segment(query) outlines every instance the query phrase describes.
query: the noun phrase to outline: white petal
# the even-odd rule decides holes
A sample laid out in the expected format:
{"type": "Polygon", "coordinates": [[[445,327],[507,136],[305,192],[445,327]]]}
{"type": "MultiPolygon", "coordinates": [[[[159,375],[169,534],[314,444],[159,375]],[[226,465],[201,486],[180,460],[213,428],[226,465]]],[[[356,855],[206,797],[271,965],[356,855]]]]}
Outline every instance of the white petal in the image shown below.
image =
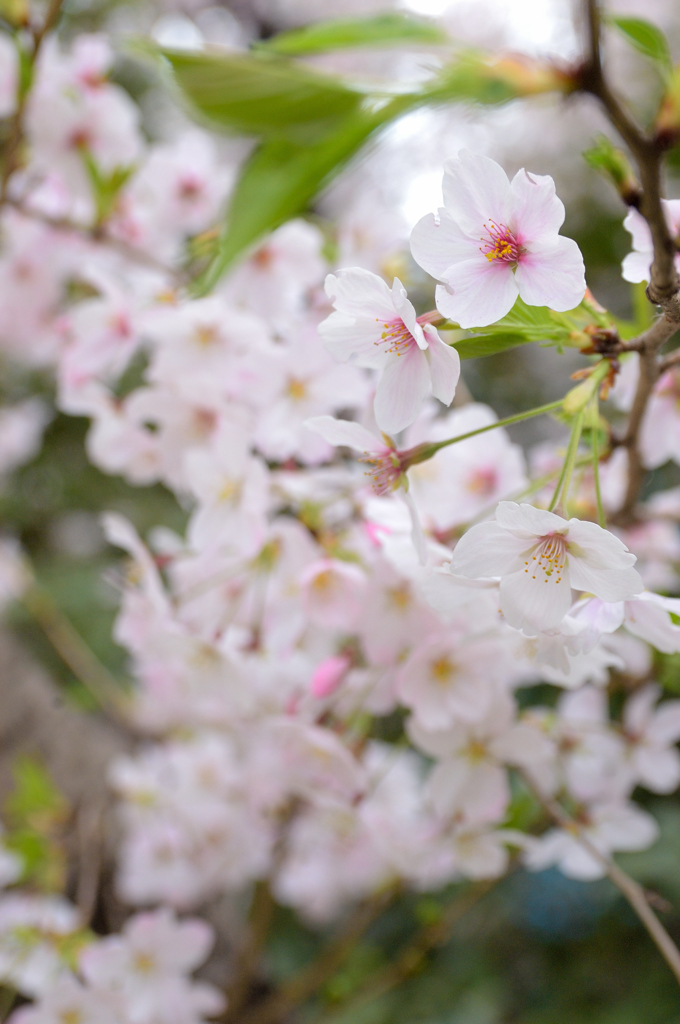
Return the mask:
{"type": "Polygon", "coordinates": [[[649,281],[650,277],[651,264],[653,259],[653,251],[651,250],[644,252],[638,252],[634,251],[628,254],[622,262],[622,275],[625,280],[631,283],[639,283],[645,281],[649,281]]]}
{"type": "Polygon", "coordinates": [[[426,349],[427,345],[421,325],[417,321],[416,312],[414,307],[408,298],[406,290],[397,277],[395,277],[392,288],[392,297],[396,312],[411,334],[420,349],[426,349]]]}
{"type": "Polygon", "coordinates": [[[480,250],[480,231],[476,232],[475,237],[471,237],[463,232],[445,209],[440,209],[438,222],[432,214],[425,215],[414,227],[410,240],[411,250],[414,260],[435,279],[442,280],[446,272],[453,264],[475,258],[480,250]]]}
{"type": "Polygon", "coordinates": [[[511,181],[512,202],[511,227],[515,236],[520,244],[549,240],[551,244],[555,244],[556,236],[564,221],[565,215],[564,205],[555,193],[555,184],[552,177],[533,174],[521,169],[511,181]]]}
{"type": "Polygon", "coordinates": [[[413,423],[419,412],[423,401],[430,391],[431,383],[428,361],[425,354],[413,343],[403,355],[394,355],[385,368],[377,386],[374,404],[375,419],[380,429],[391,435],[397,433],[413,423]]]}
{"type": "Polygon", "coordinates": [[[303,424],[306,428],[320,435],[330,444],[336,446],[346,446],[362,452],[378,452],[387,451],[387,446],[364,427],[357,423],[346,420],[340,420],[328,415],[308,418],[303,424]]]}
{"type": "Polygon", "coordinates": [[[343,312],[334,312],[318,325],[318,331],[323,340],[324,348],[337,360],[343,362],[351,361],[362,367],[380,369],[389,357],[385,346],[380,344],[385,329],[384,322],[364,317],[360,318],[352,317],[343,312]]]}
{"type": "Polygon", "coordinates": [[[635,763],[640,783],[646,788],[656,793],[671,793],[676,789],[680,780],[680,754],[676,748],[647,748],[643,746],[636,751],[635,763]]]}
{"type": "Polygon", "coordinates": [[[511,266],[497,261],[489,261],[481,254],[477,257],[451,266],[446,272],[445,283],[436,289],[436,303],[440,313],[466,329],[488,326],[503,318],[512,308],[519,292],[511,266]]]}
{"type": "Polygon", "coordinates": [[[557,311],[568,311],[579,305],[585,295],[585,270],[583,258],[577,244],[571,239],[559,235],[555,248],[545,251],[528,252],[521,257],[516,270],[515,277],[521,298],[529,305],[546,306],[557,311]]]}
{"type": "Polygon", "coordinates": [[[526,503],[518,504],[511,501],[501,501],[496,508],[496,521],[506,529],[521,536],[530,537],[540,537],[549,535],[553,533],[566,533],[568,524],[564,519],[554,513],[543,510],[526,503]]]}
{"type": "Polygon", "coordinates": [[[511,195],[509,179],[501,166],[490,158],[462,149],[457,159],[448,160],[444,166],[443,194],[445,206],[453,218],[465,230],[481,235],[484,224],[491,221],[497,224],[507,224],[511,211],[511,195]]]}
{"type": "Polygon", "coordinates": [[[495,522],[477,524],[468,530],[458,542],[454,550],[450,566],[453,574],[475,579],[497,577],[510,573],[515,573],[524,568],[525,557],[528,549],[526,540],[517,538],[495,522]]]}
{"type": "Polygon", "coordinates": [[[333,302],[336,309],[353,317],[366,317],[387,320],[395,319],[395,312],[390,288],[380,277],[362,268],[349,268],[340,270],[336,275],[331,274],[327,276],[325,284],[326,293],[333,302]]]}
{"type": "Polygon", "coordinates": [[[593,567],[603,569],[622,569],[630,567],[635,564],[636,558],[618,537],[593,522],[573,518],[568,521],[568,539],[570,553],[585,560],[593,567]]]}
{"type": "Polygon", "coordinates": [[[618,569],[601,569],[593,567],[589,561],[575,557],[570,553],[568,557],[568,567],[571,584],[575,589],[593,593],[604,601],[611,602],[621,601],[640,593],[645,587],[639,574],[634,568],[618,569]]]}
{"type": "Polygon", "coordinates": [[[569,610],[572,599],[571,588],[568,571],[561,575],[548,577],[541,571],[534,576],[530,566],[503,578],[500,585],[500,603],[501,609],[508,623],[515,628],[529,632],[549,630],[558,626],[569,610]]]}
{"type": "Polygon", "coordinates": [[[456,386],[460,376],[460,358],[456,349],[442,341],[434,327],[427,325],[425,329],[425,334],[428,344],[428,358],[431,376],[432,390],[433,396],[446,405],[450,405],[454,398],[456,386]]]}

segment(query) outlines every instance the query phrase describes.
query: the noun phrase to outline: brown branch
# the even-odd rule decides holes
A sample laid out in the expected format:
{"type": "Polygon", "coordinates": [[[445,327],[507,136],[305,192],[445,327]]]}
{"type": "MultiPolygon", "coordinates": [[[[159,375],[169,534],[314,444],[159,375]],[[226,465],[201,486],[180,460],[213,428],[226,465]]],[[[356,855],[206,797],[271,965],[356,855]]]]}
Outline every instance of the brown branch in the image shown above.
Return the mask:
{"type": "Polygon", "coordinates": [[[359,1009],[369,1002],[391,991],[421,969],[429,953],[436,947],[444,944],[449,938],[456,923],[490,891],[498,883],[499,879],[492,879],[483,881],[471,886],[463,894],[452,901],[438,920],[424,927],[412,942],[398,955],[393,963],[367,981],[351,998],[335,1011],[328,1011],[323,1014],[323,1024],[327,1024],[338,1012],[344,1016],[359,1009]]]}
{"type": "Polygon", "coordinates": [[[227,990],[227,1007],[222,1019],[226,1023],[236,1019],[247,1002],[260,965],[260,960],[272,923],[275,904],[268,881],[264,880],[256,883],[253,892],[246,938],[237,958],[234,970],[234,980],[227,990]]]}
{"type": "Polygon", "coordinates": [[[368,927],[390,903],[399,890],[396,885],[376,894],[360,905],[316,960],[285,985],[250,1011],[239,1018],[239,1024],[271,1024],[284,1018],[297,1006],[315,994],[324,983],[335,974],[368,927]]]}
{"type": "Polygon", "coordinates": [[[636,341],[640,355],[639,362],[639,377],[625,435],[617,443],[627,449],[628,459],[628,478],[625,496],[620,507],[611,518],[612,523],[621,526],[630,525],[634,518],[635,510],[646,475],[639,448],[639,435],[650,397],[662,371],[663,362],[658,359],[658,351],[673,335],[680,325],[674,320],[664,314],[645,332],[636,341]]]}
{"type": "Polygon", "coordinates": [[[544,794],[528,775],[523,774],[524,781],[556,824],[575,837],[583,847],[602,867],[607,876],[623,895],[645,928],[669,966],[680,985],[680,951],[653,911],[643,888],[611,859],[603,854],[586,836],[577,821],[568,814],[556,800],[544,794]]]}
{"type": "Polygon", "coordinates": [[[598,98],[613,125],[627,144],[637,163],[642,192],[639,209],[649,226],[653,242],[654,256],[651,269],[651,278],[647,293],[651,302],[663,306],[668,316],[680,323],[680,302],[678,298],[678,278],[675,267],[676,246],[663,212],[661,176],[663,152],[654,138],[648,137],[621,105],[609,86],[603,70],[601,56],[601,18],[598,0],[584,0],[584,10],[588,33],[588,54],[580,75],[581,88],[598,98]]]}

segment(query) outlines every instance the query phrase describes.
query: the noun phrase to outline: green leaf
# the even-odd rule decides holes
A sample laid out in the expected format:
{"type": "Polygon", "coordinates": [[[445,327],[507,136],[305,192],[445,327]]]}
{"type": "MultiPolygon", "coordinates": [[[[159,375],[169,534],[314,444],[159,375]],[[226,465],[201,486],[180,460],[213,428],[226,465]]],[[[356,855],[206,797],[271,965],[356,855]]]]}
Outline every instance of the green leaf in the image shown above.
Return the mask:
{"type": "Polygon", "coordinates": [[[314,144],[305,146],[287,139],[274,139],[264,142],[255,152],[246,165],[237,184],[230,203],[224,231],[216,258],[194,288],[199,295],[208,291],[241,254],[289,219],[303,212],[314,197],[362,145],[371,134],[385,122],[380,114],[357,113],[342,124],[338,130],[314,144]]]}
{"type": "Polygon", "coordinates": [[[452,343],[462,359],[485,357],[525,344],[536,341],[549,341],[566,344],[572,331],[576,329],[575,321],[570,321],[567,314],[558,314],[545,307],[527,306],[519,297],[510,313],[495,324],[473,332],[471,336],[452,343]]]}
{"type": "Polygon", "coordinates": [[[242,134],[269,137],[287,137],[300,141],[317,138],[358,108],[364,97],[361,92],[348,88],[339,80],[293,63],[281,57],[264,53],[254,54],[233,53],[217,55],[168,51],[164,49],[163,55],[172,67],[177,83],[196,110],[215,126],[242,134]]]}
{"type": "Polygon", "coordinates": [[[627,39],[632,46],[643,55],[657,64],[665,78],[672,70],[672,60],[668,42],[663,32],[653,24],[644,19],[633,17],[610,15],[609,20],[627,39]]]}
{"type": "Polygon", "coordinates": [[[392,13],[362,19],[354,18],[324,21],[280,34],[256,45],[256,49],[291,56],[309,54],[344,48],[367,46],[387,46],[403,44],[417,44],[434,45],[447,43],[449,37],[440,27],[431,22],[404,14],[392,13]]]}

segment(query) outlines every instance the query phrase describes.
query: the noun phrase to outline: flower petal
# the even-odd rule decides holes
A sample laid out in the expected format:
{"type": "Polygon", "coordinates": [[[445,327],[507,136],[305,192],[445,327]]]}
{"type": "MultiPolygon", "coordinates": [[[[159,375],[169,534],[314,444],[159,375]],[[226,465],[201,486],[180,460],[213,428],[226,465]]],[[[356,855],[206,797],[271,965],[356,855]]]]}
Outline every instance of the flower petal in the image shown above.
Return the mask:
{"type": "Polygon", "coordinates": [[[361,367],[381,369],[390,356],[385,347],[380,345],[381,337],[384,330],[384,321],[378,321],[374,318],[357,318],[336,310],[318,325],[318,332],[323,340],[324,348],[336,359],[341,362],[350,361],[361,367]]]}
{"type": "Polygon", "coordinates": [[[353,317],[366,317],[389,321],[395,317],[395,312],[390,288],[382,278],[362,268],[347,268],[327,276],[325,282],[326,293],[336,309],[353,317]]]}
{"type": "Polygon", "coordinates": [[[538,250],[525,253],[520,259],[515,275],[520,297],[529,305],[547,306],[557,311],[566,311],[578,306],[584,296],[586,287],[584,262],[578,245],[571,239],[559,235],[555,247],[548,250],[538,250]]]}
{"type": "Polygon", "coordinates": [[[472,153],[468,150],[461,150],[457,158],[449,160],[444,165],[443,193],[445,205],[452,216],[463,229],[477,235],[485,222],[493,221],[497,224],[507,224],[511,210],[511,195],[509,179],[501,166],[489,157],[472,153]]]}
{"type": "Polygon", "coordinates": [[[442,341],[435,328],[430,325],[426,325],[424,333],[428,343],[428,359],[431,377],[433,396],[446,405],[450,405],[455,395],[455,390],[460,374],[460,358],[456,349],[442,341]]]}
{"type": "Polygon", "coordinates": [[[530,566],[527,570],[523,566],[521,571],[505,577],[500,582],[500,603],[501,609],[508,623],[515,628],[529,632],[538,632],[554,628],[559,625],[569,610],[572,600],[571,587],[568,572],[564,572],[561,576],[547,577],[543,572],[533,576],[530,566]]]}
{"type": "Polygon", "coordinates": [[[540,537],[555,533],[566,533],[568,524],[563,518],[551,512],[537,508],[527,503],[518,504],[508,500],[499,503],[496,509],[496,520],[503,528],[523,537],[540,537]]]}
{"type": "Polygon", "coordinates": [[[568,558],[569,576],[571,580],[571,585],[576,589],[592,593],[604,601],[611,602],[623,601],[640,593],[644,588],[644,584],[639,574],[634,568],[614,569],[600,569],[581,558],[573,557],[570,551],[568,558]]]}
{"type": "Polygon", "coordinates": [[[389,451],[387,445],[358,423],[346,420],[337,419],[329,415],[312,417],[304,421],[304,427],[320,435],[330,444],[336,446],[346,446],[362,452],[384,452],[389,451]]]}
{"type": "Polygon", "coordinates": [[[410,240],[411,250],[414,260],[435,279],[442,280],[447,270],[453,265],[476,257],[479,252],[479,229],[473,238],[464,233],[445,208],[440,210],[438,223],[432,214],[425,215],[414,227],[410,240]]]}
{"type": "Polygon", "coordinates": [[[476,258],[455,264],[448,269],[445,276],[445,284],[436,288],[436,306],[442,314],[456,322],[464,329],[487,326],[498,321],[512,309],[518,294],[518,287],[510,265],[487,260],[480,253],[476,258]]]}
{"type": "Polygon", "coordinates": [[[531,174],[522,168],[511,181],[512,203],[511,227],[518,242],[525,245],[546,240],[553,246],[560,228],[564,222],[565,210],[563,203],[556,195],[554,180],[549,176],[531,174]]]}
{"type": "Polygon", "coordinates": [[[414,422],[420,410],[421,405],[430,390],[431,383],[428,362],[425,354],[414,344],[402,355],[396,355],[388,362],[377,385],[374,406],[376,421],[380,429],[391,435],[397,433],[414,422]]]}
{"type": "Polygon", "coordinates": [[[466,532],[455,547],[450,565],[450,569],[453,574],[471,578],[491,578],[516,573],[523,568],[528,545],[526,539],[519,539],[495,522],[477,524],[466,532]]]}

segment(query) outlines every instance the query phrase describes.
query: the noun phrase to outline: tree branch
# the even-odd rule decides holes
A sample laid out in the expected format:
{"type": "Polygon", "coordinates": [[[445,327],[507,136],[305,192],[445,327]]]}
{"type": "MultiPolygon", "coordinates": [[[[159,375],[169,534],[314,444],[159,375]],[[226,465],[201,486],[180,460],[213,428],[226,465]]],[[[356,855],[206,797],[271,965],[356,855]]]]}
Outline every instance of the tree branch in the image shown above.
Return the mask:
{"type": "Polygon", "coordinates": [[[542,793],[527,774],[523,774],[524,781],[556,824],[575,837],[584,848],[603,868],[607,876],[626,899],[663,956],[680,985],[680,951],[653,911],[643,888],[611,859],[603,854],[584,833],[578,822],[568,814],[556,800],[542,793]]]}
{"type": "Polygon", "coordinates": [[[271,1024],[282,1019],[297,1006],[316,993],[323,984],[334,975],[368,927],[382,912],[398,892],[398,887],[394,886],[376,894],[360,905],[316,960],[267,999],[239,1018],[239,1024],[271,1024]]]}
{"type": "Polygon", "coordinates": [[[584,0],[588,39],[588,54],[580,74],[581,88],[598,98],[613,125],[627,144],[637,163],[642,193],[639,209],[647,222],[652,236],[654,253],[650,282],[647,292],[650,301],[661,306],[670,318],[680,323],[680,302],[678,298],[678,278],[675,267],[676,245],[666,221],[662,204],[661,176],[663,153],[656,140],[647,136],[622,106],[610,88],[603,70],[601,56],[601,14],[598,0],[584,0]]]}

